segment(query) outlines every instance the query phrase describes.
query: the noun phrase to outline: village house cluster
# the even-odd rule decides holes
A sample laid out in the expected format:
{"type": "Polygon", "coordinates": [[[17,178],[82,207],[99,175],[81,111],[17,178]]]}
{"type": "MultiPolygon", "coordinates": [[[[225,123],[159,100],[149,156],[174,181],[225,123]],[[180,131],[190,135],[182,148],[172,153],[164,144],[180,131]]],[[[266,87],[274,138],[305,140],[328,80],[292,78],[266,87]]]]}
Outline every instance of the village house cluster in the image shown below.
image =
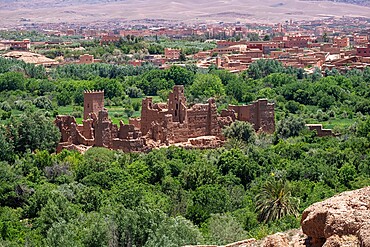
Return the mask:
{"type": "MultiPolygon", "coordinates": [[[[217,47],[211,50],[201,51],[185,58],[202,68],[208,68],[212,65],[232,72],[246,71],[251,63],[259,59],[272,59],[280,61],[286,66],[304,69],[306,73],[311,73],[317,68],[323,72],[335,69],[344,72],[351,69],[363,69],[370,65],[370,21],[365,18],[345,18],[329,18],[311,21],[297,21],[289,20],[284,23],[271,24],[239,23],[193,24],[157,22],[156,23],[138,24],[116,23],[114,30],[93,23],[89,26],[82,26],[74,25],[66,27],[54,24],[39,24],[40,31],[50,36],[52,41],[38,42],[33,42],[27,39],[20,41],[12,41],[6,40],[0,41],[0,50],[12,50],[2,56],[20,59],[30,63],[40,64],[46,67],[59,66],[69,63],[88,64],[102,61],[89,54],[84,54],[74,61],[64,61],[63,58],[57,59],[51,59],[29,51],[32,46],[43,45],[69,45],[65,42],[58,40],[59,36],[81,36],[84,40],[98,39],[102,46],[118,42],[129,37],[153,38],[164,37],[175,39],[197,38],[216,43],[217,47]]],[[[181,49],[165,48],[163,54],[145,54],[140,60],[129,55],[125,63],[140,67],[143,63],[149,62],[162,68],[168,68],[174,63],[181,64],[181,49]]]]}
{"type": "MultiPolygon", "coordinates": [[[[121,37],[132,36],[142,37],[159,36],[175,37],[202,36],[216,39],[217,45],[215,49],[200,52],[187,58],[193,60],[200,68],[207,68],[211,65],[234,72],[245,71],[251,63],[259,59],[272,59],[280,61],[286,66],[304,69],[307,73],[311,73],[317,68],[323,71],[335,69],[344,72],[351,69],[363,69],[370,65],[369,43],[370,27],[366,20],[345,18],[338,20],[330,19],[296,23],[291,20],[285,24],[279,23],[271,26],[263,25],[259,28],[253,28],[240,25],[205,25],[191,28],[187,27],[174,29],[170,28],[143,29],[137,30],[122,30],[113,38],[114,34],[103,36],[101,40],[115,42],[121,37]],[[367,28],[343,28],[343,24],[352,22],[356,26],[367,26],[367,28]],[[267,39],[263,41],[253,41],[252,36],[267,39]]],[[[180,50],[166,48],[164,56],[148,56],[143,60],[128,61],[132,65],[137,66],[148,61],[164,68],[168,67],[168,62],[179,61],[180,50]]]]}
{"type": "Polygon", "coordinates": [[[218,68],[225,69],[234,72],[238,72],[246,70],[252,62],[261,59],[271,59],[279,61],[285,66],[305,69],[306,72],[311,73],[317,68],[323,71],[335,69],[344,72],[351,69],[363,69],[370,66],[370,43],[358,42],[351,42],[349,37],[337,37],[332,39],[332,42],[318,42],[317,37],[297,35],[298,36],[282,36],[274,37],[269,41],[218,41],[216,49],[195,54],[195,58],[198,60],[197,65],[203,68],[207,68],[213,64],[218,68]]]}
{"type": "Polygon", "coordinates": [[[206,104],[195,104],[188,108],[183,86],[175,86],[170,94],[167,103],[153,103],[152,98],[143,98],[141,118],[130,119],[128,125],[120,121],[119,127],[109,119],[108,112],[104,107],[104,91],[84,91],[84,116],[82,124],[78,124],[73,116],[57,116],[55,123],[61,133],[61,138],[58,148],[58,152],[65,148],[70,149],[84,150],[92,146],[104,147],[127,152],[144,151],[163,146],[178,145],[186,147],[207,148],[220,147],[225,141],[221,130],[235,121],[244,121],[252,123],[255,130],[270,133],[275,132],[275,123],[274,104],[269,102],[265,99],[261,99],[249,105],[236,106],[232,104],[218,115],[215,100],[211,98],[206,104]]]}

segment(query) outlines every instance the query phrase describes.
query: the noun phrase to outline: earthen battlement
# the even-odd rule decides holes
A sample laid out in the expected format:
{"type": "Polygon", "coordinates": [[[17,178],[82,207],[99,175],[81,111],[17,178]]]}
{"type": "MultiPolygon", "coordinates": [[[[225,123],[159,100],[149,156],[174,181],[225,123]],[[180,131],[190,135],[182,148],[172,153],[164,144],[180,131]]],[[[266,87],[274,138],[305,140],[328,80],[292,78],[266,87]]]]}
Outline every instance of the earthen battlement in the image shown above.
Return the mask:
{"type": "Polygon", "coordinates": [[[99,94],[104,93],[104,90],[84,90],[84,94],[99,94]]]}
{"type": "Polygon", "coordinates": [[[90,118],[90,114],[95,114],[96,116],[100,113],[98,112],[104,109],[104,90],[85,90],[84,93],[84,120],[90,118]]]}
{"type": "Polygon", "coordinates": [[[68,148],[74,145],[98,146],[130,152],[135,151],[144,151],[152,148],[179,143],[193,147],[206,148],[217,147],[223,144],[224,140],[222,129],[237,120],[250,122],[256,131],[261,131],[269,133],[273,133],[275,129],[274,110],[274,104],[265,99],[258,100],[248,105],[231,105],[218,116],[215,99],[211,98],[204,104],[195,104],[188,108],[183,85],[175,85],[166,103],[154,103],[150,96],[142,100],[141,118],[129,119],[129,125],[124,124],[122,120],[118,126],[109,119],[108,111],[104,107],[104,90],[84,90],[84,117],[82,125],[78,125],[73,117],[67,116],[58,116],[55,122],[62,134],[61,142],[58,147],[59,152],[63,147],[68,148]]]}

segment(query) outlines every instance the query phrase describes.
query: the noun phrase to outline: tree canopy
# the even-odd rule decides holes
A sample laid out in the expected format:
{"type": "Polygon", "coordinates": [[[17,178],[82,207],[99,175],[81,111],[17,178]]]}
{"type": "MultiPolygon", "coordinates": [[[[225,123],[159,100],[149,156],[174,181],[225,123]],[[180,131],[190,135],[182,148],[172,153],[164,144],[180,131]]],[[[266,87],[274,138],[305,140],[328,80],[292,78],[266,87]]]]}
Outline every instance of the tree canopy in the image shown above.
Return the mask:
{"type": "MultiPolygon", "coordinates": [[[[120,64],[65,65],[46,71],[40,67],[13,60],[0,58],[0,177],[0,246],[180,246],[188,244],[223,244],[252,237],[260,238],[270,233],[299,227],[299,220],[296,216],[311,204],[343,191],[370,185],[370,111],[368,97],[370,93],[370,69],[350,71],[346,74],[330,73],[307,75],[301,70],[283,67],[281,63],[270,60],[261,60],[251,64],[250,70],[237,74],[215,69],[209,71],[190,66],[174,66],[163,71],[150,64],[136,67],[120,64]],[[170,147],[143,153],[128,153],[93,147],[83,154],[65,150],[55,155],[55,148],[60,136],[52,121],[57,114],[71,114],[81,123],[83,90],[105,90],[106,106],[115,119],[139,116],[141,97],[152,96],[154,101],[166,100],[169,92],[175,84],[184,85],[189,106],[198,102],[205,103],[208,97],[215,97],[218,111],[225,109],[228,104],[240,105],[265,97],[275,105],[276,130],[274,134],[256,133],[251,124],[237,121],[224,129],[227,145],[219,149],[199,150],[170,147]],[[321,123],[341,135],[321,138],[306,130],[305,123],[321,123]]],[[[111,47],[96,48],[95,52],[103,54],[108,50],[122,58],[127,49],[147,49],[139,38],[130,36],[111,47]]],[[[150,45],[153,53],[161,52],[160,45],[150,45]]]]}

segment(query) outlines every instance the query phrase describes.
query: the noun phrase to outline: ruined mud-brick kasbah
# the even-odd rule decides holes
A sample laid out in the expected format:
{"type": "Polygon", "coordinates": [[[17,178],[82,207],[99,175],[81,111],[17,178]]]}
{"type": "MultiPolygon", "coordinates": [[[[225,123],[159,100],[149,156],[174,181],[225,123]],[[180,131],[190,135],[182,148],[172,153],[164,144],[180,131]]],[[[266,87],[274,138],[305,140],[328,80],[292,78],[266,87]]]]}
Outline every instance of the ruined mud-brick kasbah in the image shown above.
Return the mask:
{"type": "Polygon", "coordinates": [[[57,153],[63,149],[76,150],[83,152],[92,146],[109,148],[126,152],[141,152],[164,146],[175,145],[192,148],[211,148],[220,146],[225,142],[222,133],[222,129],[237,120],[250,122],[256,131],[271,133],[275,132],[274,104],[269,102],[265,99],[261,99],[250,104],[240,106],[230,105],[218,115],[215,100],[211,98],[206,104],[195,104],[188,108],[183,86],[179,85],[174,87],[169,96],[167,103],[153,103],[150,97],[143,99],[142,103],[141,118],[129,119],[129,124],[124,124],[122,120],[118,126],[109,119],[108,112],[104,107],[104,91],[84,91],[84,116],[82,124],[77,124],[74,116],[57,116],[55,122],[61,133],[61,139],[58,145],[57,153]]]}

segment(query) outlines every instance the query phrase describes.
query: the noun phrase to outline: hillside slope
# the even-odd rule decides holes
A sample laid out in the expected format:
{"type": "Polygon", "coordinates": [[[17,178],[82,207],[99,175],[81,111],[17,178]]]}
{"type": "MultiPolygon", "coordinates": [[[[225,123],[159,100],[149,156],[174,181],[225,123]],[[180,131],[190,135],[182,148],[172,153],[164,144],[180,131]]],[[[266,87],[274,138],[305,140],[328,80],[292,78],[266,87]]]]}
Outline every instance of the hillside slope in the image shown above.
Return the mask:
{"type": "MultiPolygon", "coordinates": [[[[337,2],[351,4],[365,6],[370,6],[370,2],[367,0],[312,0],[315,1],[326,1],[337,2]]],[[[306,0],[309,1],[313,1],[311,0],[306,0]]]]}
{"type": "Polygon", "coordinates": [[[140,1],[130,0],[105,0],[101,1],[95,0],[81,0],[77,1],[67,0],[56,0],[52,1],[40,0],[25,1],[25,0],[12,1],[8,0],[2,0],[0,3],[0,25],[4,26],[22,24],[21,19],[28,19],[32,23],[42,23],[49,22],[53,23],[64,22],[103,22],[115,20],[133,20],[149,18],[154,19],[182,20],[193,21],[237,21],[235,20],[254,22],[279,22],[291,19],[297,20],[304,19],[313,19],[330,16],[359,16],[370,17],[370,8],[349,4],[326,1],[317,2],[313,1],[285,0],[269,0],[263,1],[243,0],[216,0],[211,2],[202,0],[198,1],[192,0],[186,2],[165,0],[158,1],[138,0],[140,1]]]}
{"type": "MultiPolygon", "coordinates": [[[[312,205],[303,212],[301,223],[302,229],[296,229],[268,236],[262,240],[258,241],[254,239],[250,239],[229,244],[221,247],[302,247],[306,246],[317,247],[334,247],[338,246],[355,247],[359,246],[366,247],[370,247],[370,187],[366,187],[361,189],[341,193],[333,197],[312,205]]],[[[205,247],[215,247],[214,245],[210,245],[205,247]]],[[[198,247],[196,246],[185,246],[188,247],[198,247]]]]}

